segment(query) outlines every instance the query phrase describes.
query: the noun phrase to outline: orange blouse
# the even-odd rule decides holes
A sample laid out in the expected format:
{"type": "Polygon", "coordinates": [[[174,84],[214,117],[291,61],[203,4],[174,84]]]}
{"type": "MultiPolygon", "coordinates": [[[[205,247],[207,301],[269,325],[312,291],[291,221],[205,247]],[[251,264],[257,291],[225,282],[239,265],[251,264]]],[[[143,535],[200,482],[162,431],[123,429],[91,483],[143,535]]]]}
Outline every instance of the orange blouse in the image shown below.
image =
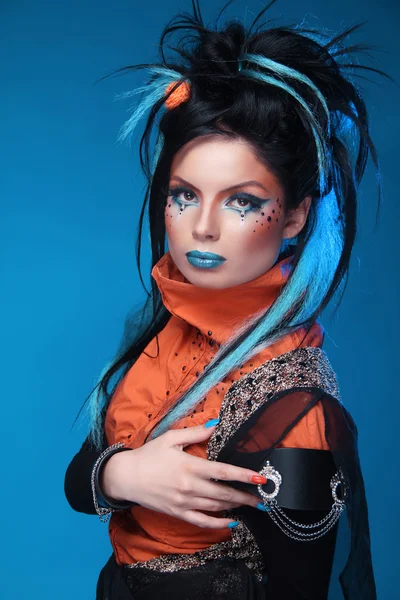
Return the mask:
{"type": "MultiPolygon", "coordinates": [[[[164,412],[166,406],[172,406],[185,390],[189,388],[218,351],[218,346],[226,341],[236,328],[250,316],[272,304],[289,273],[291,257],[277,263],[268,271],[257,278],[239,285],[223,289],[200,288],[189,283],[175,265],[168,251],[152,269],[152,275],[158,285],[164,305],[172,315],[166,326],[158,335],[158,350],[156,338],[152,339],[144,351],[119,384],[114,394],[106,415],[105,427],[108,445],[121,442],[134,449],[141,446],[164,412]]],[[[140,506],[134,506],[128,511],[114,512],[109,524],[110,538],[118,564],[130,564],[171,553],[191,553],[230,538],[230,529],[211,529],[198,527],[187,522],[140,506]]],[[[323,330],[317,321],[308,332],[300,329],[267,348],[233,371],[213,388],[188,415],[175,424],[174,429],[200,425],[211,419],[217,418],[223,398],[231,383],[270,359],[300,346],[322,347],[323,330]]],[[[301,447],[319,449],[329,449],[324,436],[324,420],[321,406],[317,404],[290,432],[280,445],[288,447],[301,447]]],[[[186,447],[185,452],[207,459],[206,451],[207,441],[186,447]]]]}

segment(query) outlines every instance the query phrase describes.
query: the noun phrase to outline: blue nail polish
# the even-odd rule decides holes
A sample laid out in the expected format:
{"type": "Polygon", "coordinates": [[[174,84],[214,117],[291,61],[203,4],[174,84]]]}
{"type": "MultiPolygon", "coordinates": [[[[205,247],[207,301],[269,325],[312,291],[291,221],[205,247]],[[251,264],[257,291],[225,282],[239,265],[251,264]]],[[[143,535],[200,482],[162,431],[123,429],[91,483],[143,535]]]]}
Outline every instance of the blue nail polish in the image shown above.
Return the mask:
{"type": "Polygon", "coordinates": [[[228,528],[232,528],[236,527],[239,523],[239,521],[234,521],[228,524],[228,528]]]}
{"type": "Polygon", "coordinates": [[[208,421],[205,423],[205,427],[209,428],[210,427],[217,425],[219,422],[220,421],[219,418],[215,418],[217,419],[212,419],[208,421]]]}
{"type": "Polygon", "coordinates": [[[270,507],[265,506],[263,502],[259,502],[256,508],[260,510],[265,512],[269,512],[271,510],[270,507]]]}

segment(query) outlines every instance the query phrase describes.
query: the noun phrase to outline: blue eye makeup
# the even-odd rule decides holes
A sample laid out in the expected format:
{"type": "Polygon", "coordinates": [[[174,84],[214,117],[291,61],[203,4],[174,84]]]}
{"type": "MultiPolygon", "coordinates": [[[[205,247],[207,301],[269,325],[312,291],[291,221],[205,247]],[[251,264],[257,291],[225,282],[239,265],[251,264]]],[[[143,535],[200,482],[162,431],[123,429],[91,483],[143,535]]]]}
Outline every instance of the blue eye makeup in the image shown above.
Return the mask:
{"type": "MultiPolygon", "coordinates": [[[[232,208],[238,212],[248,212],[259,211],[269,199],[262,199],[247,193],[241,192],[231,196],[226,203],[225,206],[232,208]],[[236,206],[231,203],[243,201],[241,202],[247,202],[250,207],[239,205],[236,206]]],[[[192,202],[190,198],[186,198],[182,195],[186,194],[195,198],[196,196],[194,192],[188,188],[184,187],[169,188],[168,197],[171,197],[172,201],[178,204],[180,207],[190,205],[192,202]]]]}
{"type": "Polygon", "coordinates": [[[191,190],[187,188],[181,187],[176,187],[169,189],[168,196],[169,197],[173,198],[171,199],[180,206],[185,205],[188,203],[190,203],[190,199],[186,199],[186,201],[181,201],[183,200],[179,198],[182,194],[186,193],[195,196],[194,192],[191,190]]]}

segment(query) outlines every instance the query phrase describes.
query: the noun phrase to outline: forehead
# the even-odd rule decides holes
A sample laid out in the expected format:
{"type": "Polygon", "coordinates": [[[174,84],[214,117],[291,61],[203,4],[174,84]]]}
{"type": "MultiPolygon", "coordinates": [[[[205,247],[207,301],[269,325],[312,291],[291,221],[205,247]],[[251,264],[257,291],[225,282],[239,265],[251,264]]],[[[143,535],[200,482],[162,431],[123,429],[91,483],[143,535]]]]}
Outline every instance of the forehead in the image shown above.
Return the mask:
{"type": "Polygon", "coordinates": [[[242,181],[257,180],[273,193],[280,193],[281,189],[277,179],[270,169],[257,157],[256,149],[248,142],[242,138],[232,138],[208,135],[196,138],[183,146],[175,155],[171,164],[170,176],[177,175],[189,181],[200,189],[204,187],[211,186],[221,189],[226,188],[242,181]]]}

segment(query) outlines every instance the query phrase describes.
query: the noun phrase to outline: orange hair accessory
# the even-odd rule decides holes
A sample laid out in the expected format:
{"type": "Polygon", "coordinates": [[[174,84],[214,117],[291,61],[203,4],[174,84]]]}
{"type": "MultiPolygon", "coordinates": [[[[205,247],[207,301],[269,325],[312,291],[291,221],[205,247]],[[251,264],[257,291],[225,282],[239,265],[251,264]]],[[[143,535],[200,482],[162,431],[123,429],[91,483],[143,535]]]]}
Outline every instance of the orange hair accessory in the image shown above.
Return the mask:
{"type": "MultiPolygon", "coordinates": [[[[190,84],[185,81],[183,81],[170,95],[165,101],[165,105],[168,110],[174,109],[175,108],[182,103],[188,101],[190,97],[190,84]]],[[[169,94],[167,93],[177,85],[177,80],[168,85],[165,91],[165,94],[169,94]]]]}

